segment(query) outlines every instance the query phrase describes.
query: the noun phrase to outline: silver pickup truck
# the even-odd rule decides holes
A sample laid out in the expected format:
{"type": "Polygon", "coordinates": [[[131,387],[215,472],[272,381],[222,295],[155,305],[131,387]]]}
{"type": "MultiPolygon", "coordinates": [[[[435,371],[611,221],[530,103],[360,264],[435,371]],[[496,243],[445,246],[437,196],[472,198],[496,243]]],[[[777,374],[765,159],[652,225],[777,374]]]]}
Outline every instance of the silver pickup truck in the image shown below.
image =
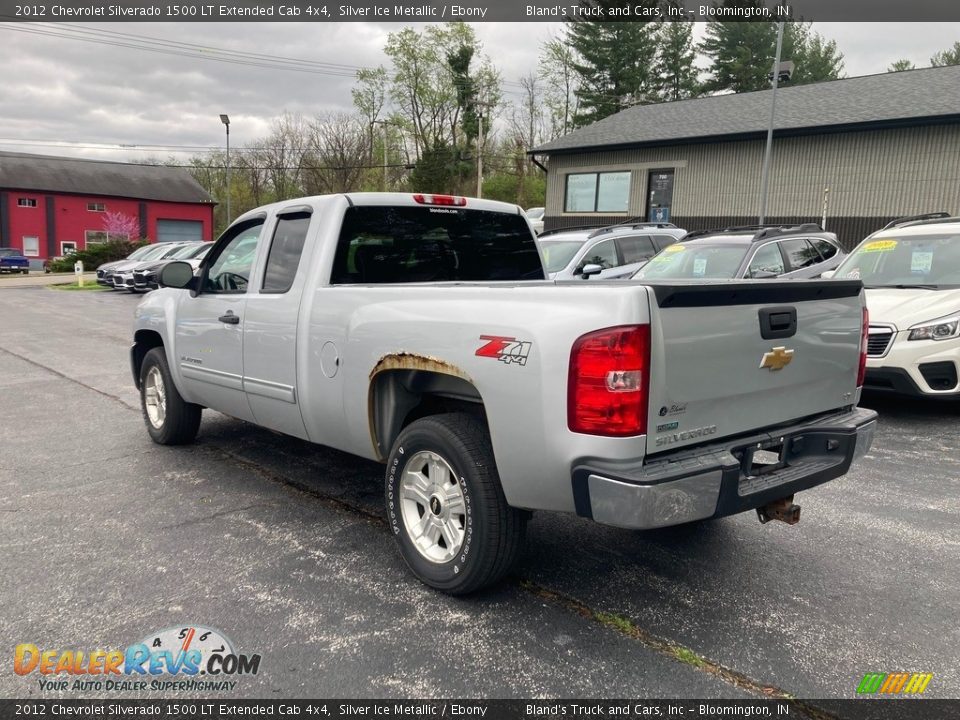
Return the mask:
{"type": "Polygon", "coordinates": [[[174,262],[162,269],[161,289],[147,295],[136,311],[131,361],[148,433],[158,444],[185,444],[195,439],[204,407],[277,431],[385,463],[386,515],[405,561],[423,582],[450,593],[468,593],[502,578],[519,552],[530,510],[561,511],[626,528],[656,528],[757,509],[761,519],[799,520],[793,494],[841,476],[870,448],[877,414],[856,407],[864,374],[867,319],[860,281],[724,281],[696,284],[545,280],[541,256],[528,223],[516,205],[450,196],[370,193],[312,197],[265,206],[239,217],[216,243],[196,274],[190,264],[174,262]]]}

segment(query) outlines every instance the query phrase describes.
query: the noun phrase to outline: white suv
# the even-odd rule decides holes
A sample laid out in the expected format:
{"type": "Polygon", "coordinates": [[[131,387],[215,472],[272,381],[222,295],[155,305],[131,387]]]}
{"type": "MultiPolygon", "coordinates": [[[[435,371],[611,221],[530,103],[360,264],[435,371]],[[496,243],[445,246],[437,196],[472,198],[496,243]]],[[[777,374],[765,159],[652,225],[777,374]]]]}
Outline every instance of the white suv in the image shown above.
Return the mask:
{"type": "Polygon", "coordinates": [[[958,378],[960,362],[960,218],[939,213],[894,221],[859,244],[837,269],[834,278],[860,278],[865,286],[869,320],[869,332],[865,388],[926,397],[960,397],[958,378]]]}

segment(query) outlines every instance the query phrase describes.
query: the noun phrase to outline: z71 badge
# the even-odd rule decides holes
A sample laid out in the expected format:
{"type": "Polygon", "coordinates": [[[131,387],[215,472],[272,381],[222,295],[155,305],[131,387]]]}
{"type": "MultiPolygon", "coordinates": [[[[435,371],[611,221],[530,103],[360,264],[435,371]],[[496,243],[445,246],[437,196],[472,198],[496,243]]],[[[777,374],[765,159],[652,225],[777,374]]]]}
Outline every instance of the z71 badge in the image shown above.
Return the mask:
{"type": "Polygon", "coordinates": [[[480,340],[488,341],[475,351],[475,356],[493,358],[508,364],[515,363],[522,366],[526,364],[532,343],[527,341],[520,341],[513,337],[480,335],[480,340]]]}

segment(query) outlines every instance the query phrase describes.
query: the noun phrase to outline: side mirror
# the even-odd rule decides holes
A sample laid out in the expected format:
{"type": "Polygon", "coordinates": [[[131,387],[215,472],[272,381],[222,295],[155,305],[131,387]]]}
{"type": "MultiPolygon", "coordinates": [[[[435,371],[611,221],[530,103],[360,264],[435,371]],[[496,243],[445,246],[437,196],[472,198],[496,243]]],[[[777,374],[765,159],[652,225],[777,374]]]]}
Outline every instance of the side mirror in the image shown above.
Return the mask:
{"type": "Polygon", "coordinates": [[[601,265],[592,263],[584,266],[581,273],[583,279],[587,279],[594,275],[599,275],[603,269],[601,265]]]}
{"type": "Polygon", "coordinates": [[[181,261],[175,261],[166,264],[162,269],[158,278],[160,286],[181,289],[194,289],[194,271],[192,267],[189,263],[181,261]]]}
{"type": "Polygon", "coordinates": [[[752,279],[773,279],[779,276],[776,273],[768,270],[759,270],[751,274],[752,279]]]}
{"type": "Polygon", "coordinates": [[[829,279],[834,277],[836,271],[834,270],[827,270],[829,271],[824,271],[820,276],[821,279],[829,279]]]}

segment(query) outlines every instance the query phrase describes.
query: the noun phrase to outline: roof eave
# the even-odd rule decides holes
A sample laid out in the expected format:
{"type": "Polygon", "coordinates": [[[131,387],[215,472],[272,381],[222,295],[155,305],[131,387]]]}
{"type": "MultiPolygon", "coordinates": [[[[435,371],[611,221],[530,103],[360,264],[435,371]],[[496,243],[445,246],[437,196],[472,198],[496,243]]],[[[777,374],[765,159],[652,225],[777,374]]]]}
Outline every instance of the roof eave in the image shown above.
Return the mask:
{"type": "MultiPolygon", "coordinates": [[[[580,153],[681,145],[708,144],[758,139],[766,137],[766,130],[737,133],[662,139],[638,142],[625,142],[554,149],[536,148],[526,152],[528,156],[541,155],[564,155],[580,153]]],[[[890,129],[948,124],[960,121],[960,113],[944,115],[883,120],[865,122],[778,129],[774,130],[774,137],[789,137],[811,135],[821,135],[872,130],[890,129]]]]}

